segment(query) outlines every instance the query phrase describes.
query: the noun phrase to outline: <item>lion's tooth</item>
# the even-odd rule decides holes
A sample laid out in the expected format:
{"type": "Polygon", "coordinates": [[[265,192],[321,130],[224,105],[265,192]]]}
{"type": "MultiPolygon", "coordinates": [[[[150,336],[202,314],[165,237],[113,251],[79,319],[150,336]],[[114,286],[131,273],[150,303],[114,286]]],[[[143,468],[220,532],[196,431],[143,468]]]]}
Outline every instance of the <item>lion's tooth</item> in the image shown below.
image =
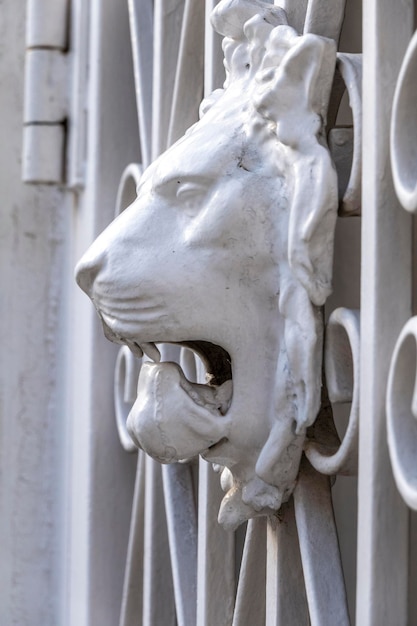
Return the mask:
{"type": "Polygon", "coordinates": [[[158,349],[154,343],[141,343],[140,346],[143,352],[153,361],[157,363],[159,363],[161,358],[161,355],[158,349]]]}
{"type": "Polygon", "coordinates": [[[138,358],[142,358],[143,356],[143,352],[140,346],[135,342],[133,342],[127,341],[126,343],[129,348],[134,355],[135,356],[138,358]]]}

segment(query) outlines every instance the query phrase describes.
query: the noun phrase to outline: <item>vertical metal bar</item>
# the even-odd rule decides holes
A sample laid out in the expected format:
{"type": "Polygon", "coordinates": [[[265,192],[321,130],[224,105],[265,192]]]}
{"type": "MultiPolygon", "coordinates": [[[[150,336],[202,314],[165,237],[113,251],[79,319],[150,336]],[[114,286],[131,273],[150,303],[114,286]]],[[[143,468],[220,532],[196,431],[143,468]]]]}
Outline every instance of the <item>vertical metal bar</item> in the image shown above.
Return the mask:
{"type": "Polygon", "coordinates": [[[90,41],[89,32],[89,4],[80,0],[72,0],[71,5],[71,27],[69,47],[72,52],[72,78],[69,93],[69,109],[68,114],[71,121],[67,129],[67,138],[66,181],[69,188],[76,189],[81,189],[86,185],[87,130],[88,90],[87,90],[89,66],[88,62],[90,41]]]}
{"type": "Polygon", "coordinates": [[[304,28],[304,33],[312,33],[333,39],[338,42],[344,17],[346,0],[333,0],[331,3],[326,0],[309,0],[306,13],[304,28]]]}
{"type": "Polygon", "coordinates": [[[143,611],[143,567],[144,545],[144,511],[145,489],[145,470],[146,466],[145,453],[139,450],[138,455],[137,469],[130,527],[124,584],[123,589],[121,613],[119,626],[137,626],[143,611]]]}
{"type": "Polygon", "coordinates": [[[204,65],[204,95],[207,96],[216,88],[221,88],[225,79],[225,72],[223,62],[223,54],[221,45],[222,41],[222,37],[214,31],[210,21],[211,13],[218,3],[218,0],[206,0],[205,11],[205,45],[204,56],[205,60],[204,65]]]}
{"type": "Polygon", "coordinates": [[[174,591],[178,626],[195,626],[196,620],[197,554],[197,523],[192,478],[192,468],[190,464],[175,463],[171,465],[164,465],[162,469],[163,483],[171,560],[174,591]]]}
{"type": "Polygon", "coordinates": [[[168,147],[183,135],[192,124],[198,120],[199,107],[203,96],[204,68],[204,0],[185,0],[182,29],[173,96],[173,100],[169,128],[167,145],[168,147]]]}
{"type": "Polygon", "coordinates": [[[348,612],[347,601],[332,503],[330,477],[319,474],[304,457],[301,464],[299,480],[294,493],[295,514],[311,624],[313,626],[349,626],[350,622],[348,612]]]}
{"type": "Polygon", "coordinates": [[[306,14],[308,3],[309,0],[278,0],[273,3],[283,8],[286,12],[289,24],[299,33],[303,33],[306,14]]]}
{"type": "Polygon", "coordinates": [[[166,149],[167,145],[169,125],[180,41],[184,6],[184,0],[155,0],[154,25],[153,90],[152,148],[152,160],[166,149]]]}
{"type": "Polygon", "coordinates": [[[268,518],[267,527],[267,558],[266,581],[266,626],[285,626],[289,625],[306,626],[310,624],[306,597],[297,530],[295,519],[293,498],[281,507],[280,518],[274,517],[268,518]]]}
{"type": "Polygon", "coordinates": [[[236,602],[233,620],[233,626],[259,625],[265,623],[265,616],[266,608],[265,603],[266,599],[265,595],[266,573],[266,526],[267,522],[266,517],[251,519],[248,523],[240,571],[238,588],[236,598],[236,602]]]}
{"type": "Polygon", "coordinates": [[[219,476],[214,473],[210,464],[200,458],[199,480],[198,547],[197,625],[202,626],[229,626],[232,621],[235,589],[234,556],[234,532],[226,531],[218,524],[217,515],[221,499],[223,494],[219,484],[219,476]]]}
{"type": "Polygon", "coordinates": [[[129,15],[133,62],[137,106],[139,126],[142,163],[145,169],[149,164],[151,156],[152,108],[153,42],[153,5],[152,0],[128,0],[129,15]]]}
{"type": "Polygon", "coordinates": [[[362,247],[361,303],[361,380],[358,501],[359,505],[357,592],[357,606],[356,619],[360,626],[407,623],[407,562],[408,512],[395,487],[388,455],[384,404],[389,363],[396,338],[402,326],[411,313],[411,218],[400,207],[393,189],[389,159],[389,131],[393,94],[400,64],[410,37],[413,21],[413,1],[393,2],[389,0],[365,0],[363,20],[364,44],[363,105],[362,247]]]}
{"type": "Polygon", "coordinates": [[[146,483],[144,533],[144,561],[143,578],[144,582],[143,593],[143,626],[176,626],[176,616],[173,587],[165,511],[161,471],[161,465],[150,457],[146,457],[146,483]]]}

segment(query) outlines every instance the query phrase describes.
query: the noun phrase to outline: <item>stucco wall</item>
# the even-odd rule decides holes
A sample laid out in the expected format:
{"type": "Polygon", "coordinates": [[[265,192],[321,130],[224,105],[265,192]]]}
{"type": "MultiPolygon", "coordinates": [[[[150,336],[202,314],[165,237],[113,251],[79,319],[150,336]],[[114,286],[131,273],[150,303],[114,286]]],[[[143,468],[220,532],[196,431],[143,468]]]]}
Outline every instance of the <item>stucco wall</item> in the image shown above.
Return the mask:
{"type": "Polygon", "coordinates": [[[61,603],[64,533],[64,493],[66,405],[65,398],[65,341],[68,232],[72,199],[61,190],[49,187],[32,187],[21,184],[22,111],[24,65],[25,3],[8,0],[0,2],[0,116],[1,120],[0,167],[0,320],[0,552],[0,624],[57,626],[61,603]]]}

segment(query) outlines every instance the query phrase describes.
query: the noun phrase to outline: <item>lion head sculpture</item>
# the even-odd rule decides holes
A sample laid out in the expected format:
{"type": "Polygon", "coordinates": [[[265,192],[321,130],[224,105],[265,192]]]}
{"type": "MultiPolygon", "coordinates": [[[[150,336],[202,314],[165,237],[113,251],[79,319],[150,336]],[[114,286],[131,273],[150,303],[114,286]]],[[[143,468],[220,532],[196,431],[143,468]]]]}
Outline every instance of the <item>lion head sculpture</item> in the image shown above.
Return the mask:
{"type": "Polygon", "coordinates": [[[330,292],[334,231],[337,209],[337,177],[325,142],[325,119],[336,59],[335,42],[312,34],[300,35],[287,23],[285,11],[272,5],[244,0],[221,0],[211,19],[216,30],[224,36],[226,83],[201,104],[201,120],[143,173],[136,200],[97,238],[78,265],[77,280],[93,301],[109,339],[127,344],[137,354],[155,355],[155,362],[144,363],[139,379],[137,399],[128,418],[128,427],[135,443],[161,462],[171,462],[199,455],[226,468],[223,483],[227,488],[218,519],[231,529],[252,516],[274,512],[288,499],[294,488],[307,427],[313,423],[320,408],[322,344],[322,306],[330,292]],[[207,385],[190,383],[176,363],[158,362],[155,342],[177,343],[191,348],[201,357],[207,368],[207,385]]]}

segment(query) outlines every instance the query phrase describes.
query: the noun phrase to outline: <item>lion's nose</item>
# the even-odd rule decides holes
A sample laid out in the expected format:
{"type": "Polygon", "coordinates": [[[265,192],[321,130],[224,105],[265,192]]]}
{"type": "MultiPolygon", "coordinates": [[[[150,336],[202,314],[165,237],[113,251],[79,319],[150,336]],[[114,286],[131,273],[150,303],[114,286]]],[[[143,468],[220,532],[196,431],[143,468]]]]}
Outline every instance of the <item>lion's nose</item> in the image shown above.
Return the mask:
{"type": "Polygon", "coordinates": [[[98,255],[91,254],[90,250],[88,250],[75,267],[75,279],[80,287],[87,295],[91,295],[94,283],[98,275],[104,266],[105,260],[105,253],[103,252],[98,255]]]}

